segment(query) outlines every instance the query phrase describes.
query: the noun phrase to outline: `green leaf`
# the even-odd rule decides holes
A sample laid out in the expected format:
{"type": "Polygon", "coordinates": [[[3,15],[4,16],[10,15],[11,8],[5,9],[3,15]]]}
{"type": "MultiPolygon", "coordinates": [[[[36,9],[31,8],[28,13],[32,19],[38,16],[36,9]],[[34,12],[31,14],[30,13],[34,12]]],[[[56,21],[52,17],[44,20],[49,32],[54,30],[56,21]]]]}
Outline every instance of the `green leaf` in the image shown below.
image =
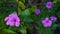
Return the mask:
{"type": "Polygon", "coordinates": [[[26,34],[26,27],[23,25],[22,24],[19,28],[19,30],[22,34],[26,34]]]}
{"type": "Polygon", "coordinates": [[[34,12],[35,11],[37,7],[35,6],[33,6],[30,8],[29,9],[30,12],[34,12]]]}
{"type": "Polygon", "coordinates": [[[30,18],[28,18],[24,21],[28,22],[32,22],[34,20],[30,18]]]}
{"type": "Polygon", "coordinates": [[[21,7],[24,11],[25,7],[25,6],[23,2],[19,1],[18,6],[21,7]]]}
{"type": "Polygon", "coordinates": [[[58,0],[53,0],[53,3],[57,3],[58,0]]]}
{"type": "Polygon", "coordinates": [[[8,29],[3,29],[3,32],[14,34],[15,34],[17,33],[13,31],[8,29]]]}
{"type": "Polygon", "coordinates": [[[22,16],[26,16],[30,15],[29,9],[27,9],[21,13],[22,16]]]}
{"type": "Polygon", "coordinates": [[[19,30],[23,33],[21,34],[26,34],[26,30],[25,29],[21,29],[19,30]]]}
{"type": "Polygon", "coordinates": [[[57,24],[53,24],[52,26],[52,30],[55,30],[58,25],[57,24]]]}
{"type": "Polygon", "coordinates": [[[18,6],[18,15],[20,15],[21,14],[21,10],[18,6]]]}

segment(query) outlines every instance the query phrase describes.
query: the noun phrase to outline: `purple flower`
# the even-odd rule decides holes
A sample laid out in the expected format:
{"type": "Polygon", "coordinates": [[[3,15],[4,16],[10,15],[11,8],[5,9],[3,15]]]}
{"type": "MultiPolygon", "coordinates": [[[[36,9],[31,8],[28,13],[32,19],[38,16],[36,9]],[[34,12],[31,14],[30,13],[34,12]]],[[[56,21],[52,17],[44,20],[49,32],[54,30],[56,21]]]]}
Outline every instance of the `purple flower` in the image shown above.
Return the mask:
{"type": "Polygon", "coordinates": [[[5,18],[6,24],[7,25],[14,26],[18,27],[20,24],[20,20],[18,16],[16,15],[18,14],[11,14],[5,18]]]}
{"type": "Polygon", "coordinates": [[[40,14],[40,9],[36,9],[35,14],[38,14],[36,15],[40,14]]]}
{"type": "Polygon", "coordinates": [[[50,27],[52,25],[52,21],[47,18],[46,17],[43,21],[42,19],[42,23],[44,27],[50,27]]]}
{"type": "Polygon", "coordinates": [[[51,16],[50,19],[53,20],[57,20],[57,17],[53,16],[51,16]]]}
{"type": "Polygon", "coordinates": [[[46,6],[48,9],[51,8],[53,3],[52,2],[48,2],[47,1],[46,6]]]}

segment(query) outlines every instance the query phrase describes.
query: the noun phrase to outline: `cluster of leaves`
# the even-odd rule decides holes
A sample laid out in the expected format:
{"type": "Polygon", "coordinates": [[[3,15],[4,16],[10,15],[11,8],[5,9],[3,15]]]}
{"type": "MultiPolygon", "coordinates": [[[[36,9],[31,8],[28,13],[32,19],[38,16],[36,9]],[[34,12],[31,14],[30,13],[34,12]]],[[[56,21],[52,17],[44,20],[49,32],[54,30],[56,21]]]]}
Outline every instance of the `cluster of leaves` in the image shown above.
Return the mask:
{"type": "MultiPolygon", "coordinates": [[[[53,0],[53,2],[54,3],[52,8],[48,10],[45,6],[45,5],[48,0],[44,0],[42,6],[39,6],[40,11],[41,10],[41,14],[37,15],[34,13],[37,8],[37,5],[33,5],[31,6],[32,7],[26,8],[27,6],[25,5],[26,1],[28,1],[28,0],[21,0],[16,2],[15,0],[9,0],[4,2],[4,1],[0,0],[0,31],[3,32],[3,34],[7,33],[6,34],[18,34],[18,32],[21,32],[22,34],[27,34],[27,30],[26,29],[32,30],[34,28],[36,29],[37,34],[52,34],[53,33],[52,30],[55,30],[57,26],[59,27],[60,26],[60,23],[58,25],[55,22],[58,22],[58,20],[53,22],[53,25],[51,27],[44,28],[42,24],[42,22],[41,22],[43,18],[45,18],[45,17],[49,17],[49,16],[54,15],[54,16],[57,16],[59,20],[60,19],[60,10],[59,10],[59,7],[60,7],[59,2],[60,0],[53,0]],[[21,20],[20,24],[21,23],[19,27],[12,27],[12,26],[8,26],[5,24],[4,18],[10,14],[13,13],[17,12],[18,15],[21,20]],[[17,7],[19,7],[17,8],[17,7]],[[17,10],[17,9],[19,9],[17,10]]],[[[32,3],[29,4],[32,4],[33,2],[32,1],[29,1],[32,2],[32,3]]],[[[34,0],[33,0],[34,1],[34,0]]]]}

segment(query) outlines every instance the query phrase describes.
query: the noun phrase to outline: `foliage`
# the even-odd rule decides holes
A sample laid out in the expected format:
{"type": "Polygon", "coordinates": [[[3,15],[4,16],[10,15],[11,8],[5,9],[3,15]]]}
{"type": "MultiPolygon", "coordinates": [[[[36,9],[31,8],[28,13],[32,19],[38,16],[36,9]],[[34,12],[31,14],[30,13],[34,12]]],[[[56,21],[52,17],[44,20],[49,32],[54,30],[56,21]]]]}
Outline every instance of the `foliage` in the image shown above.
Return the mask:
{"type": "MultiPolygon", "coordinates": [[[[53,5],[51,9],[48,9],[45,7],[46,2],[48,2],[49,0],[43,0],[43,2],[41,6],[40,5],[38,6],[38,5],[34,5],[33,3],[36,3],[36,2],[33,2],[34,0],[29,2],[33,2],[32,4],[33,4],[33,6],[26,8],[28,3],[25,2],[29,1],[29,0],[20,0],[20,1],[18,0],[18,2],[16,2],[16,0],[5,0],[4,2],[3,0],[0,0],[0,31],[1,33],[5,34],[5,33],[9,33],[9,34],[19,34],[17,32],[21,32],[22,34],[27,34],[27,29],[32,30],[34,27],[37,30],[36,32],[37,32],[37,34],[53,34],[53,31],[52,30],[56,30],[57,27],[60,27],[60,22],[59,21],[60,20],[60,9],[59,8],[60,8],[60,0],[53,0],[53,5]],[[20,26],[19,27],[16,27],[15,26],[13,27],[13,26],[8,26],[8,25],[6,25],[6,22],[4,21],[5,17],[7,17],[8,15],[12,13],[17,13],[20,19],[22,20],[20,21],[20,26]],[[42,21],[45,17],[48,17],[48,18],[53,15],[53,16],[56,16],[59,20],[53,21],[53,23],[51,27],[45,27],[43,26],[42,21]],[[35,14],[35,10],[38,8],[38,9],[42,10],[40,11],[41,13],[38,15],[35,14]],[[59,24],[56,24],[57,22],[59,22],[59,24]],[[18,31],[16,32],[16,31],[18,31]],[[26,3],[26,4],[25,3],[26,3]]],[[[37,3],[37,4],[39,4],[37,3]]],[[[37,0],[38,1],[38,0],[37,0]]],[[[42,0],[41,1],[42,1],[42,0]]],[[[28,5],[29,6],[29,5],[28,5]]]]}

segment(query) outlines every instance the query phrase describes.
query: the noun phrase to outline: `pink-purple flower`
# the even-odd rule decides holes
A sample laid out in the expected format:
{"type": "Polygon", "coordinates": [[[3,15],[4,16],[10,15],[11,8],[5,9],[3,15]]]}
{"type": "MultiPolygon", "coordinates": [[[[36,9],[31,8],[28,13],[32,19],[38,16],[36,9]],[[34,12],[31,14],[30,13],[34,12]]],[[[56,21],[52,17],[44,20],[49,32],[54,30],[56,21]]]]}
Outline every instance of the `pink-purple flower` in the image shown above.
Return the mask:
{"type": "Polygon", "coordinates": [[[57,20],[57,17],[53,16],[51,16],[50,19],[53,20],[57,20]]]}
{"type": "Polygon", "coordinates": [[[7,25],[14,26],[18,27],[20,24],[20,20],[17,14],[11,14],[5,18],[6,24],[7,25]]]}
{"type": "Polygon", "coordinates": [[[42,20],[42,23],[44,27],[50,27],[52,25],[52,21],[50,20],[48,19],[50,18],[44,18],[46,19],[42,20]]]}
{"type": "Polygon", "coordinates": [[[51,1],[46,3],[46,8],[50,9],[52,7],[53,3],[51,1]]]}
{"type": "Polygon", "coordinates": [[[36,9],[35,13],[36,15],[40,14],[40,9],[36,9]]]}

